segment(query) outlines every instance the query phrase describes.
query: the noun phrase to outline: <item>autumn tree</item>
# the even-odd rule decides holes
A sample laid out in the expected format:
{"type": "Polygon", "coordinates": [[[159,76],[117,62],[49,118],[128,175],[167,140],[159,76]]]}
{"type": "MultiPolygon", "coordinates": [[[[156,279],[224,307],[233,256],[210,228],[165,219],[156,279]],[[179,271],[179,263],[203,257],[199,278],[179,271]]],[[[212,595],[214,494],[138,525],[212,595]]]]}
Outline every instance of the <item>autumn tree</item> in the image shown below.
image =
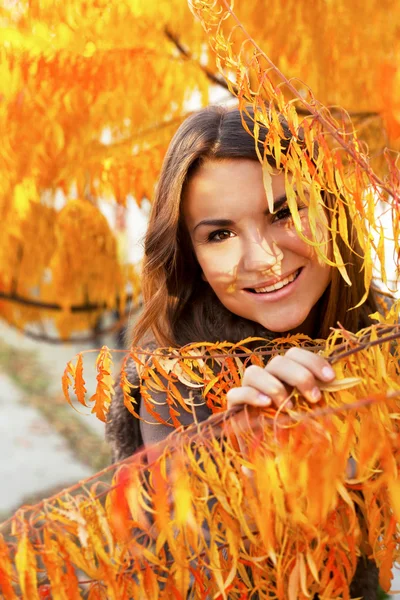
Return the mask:
{"type": "MultiPolygon", "coordinates": [[[[213,89],[223,89],[226,98],[235,96],[236,67],[232,66],[227,80],[219,73],[204,30],[182,0],[155,2],[140,0],[68,0],[64,2],[6,0],[1,5],[0,118],[2,137],[0,156],[0,213],[3,225],[0,246],[0,314],[6,321],[27,332],[40,323],[47,336],[44,323],[54,320],[60,339],[91,328],[106,311],[118,310],[123,316],[130,302],[138,302],[140,282],[137,270],[123,260],[119,252],[116,234],[98,207],[101,200],[124,208],[129,194],[140,204],[151,197],[167,144],[178,125],[193,107],[208,104],[213,89]]],[[[376,170],[384,171],[383,148],[398,148],[400,137],[400,30],[400,15],[395,0],[354,2],[318,0],[311,9],[304,1],[250,0],[238,2],[237,16],[275,65],[291,80],[301,95],[310,87],[317,99],[327,105],[341,105],[351,115],[360,139],[368,143],[376,170]]],[[[221,32],[227,31],[228,24],[220,23],[221,32]]],[[[242,51],[252,53],[255,49],[245,46],[242,51]]],[[[233,49],[240,43],[232,38],[233,49]]]]}
{"type": "MultiPolygon", "coordinates": [[[[212,85],[224,86],[236,100],[243,114],[251,104],[255,118],[247,133],[254,137],[263,169],[268,169],[268,154],[288,177],[286,189],[294,226],[306,243],[313,244],[325,190],[335,199],[329,220],[332,254],[316,246],[320,259],[333,265],[347,282],[348,275],[338,240],[352,248],[347,234],[350,226],[359,243],[366,291],[372,286],[373,252],[385,282],[384,233],[373,213],[378,199],[392,212],[395,251],[399,249],[399,173],[396,153],[384,150],[388,140],[394,149],[399,131],[395,92],[397,33],[395,18],[389,23],[384,41],[378,29],[365,33],[365,23],[376,22],[393,6],[368,4],[358,7],[321,1],[314,13],[293,2],[271,2],[264,19],[262,3],[246,2],[235,13],[227,0],[190,0],[191,9],[198,21],[182,5],[127,3],[33,3],[3,9],[7,85],[4,104],[11,125],[4,138],[8,152],[2,152],[3,208],[9,247],[13,242],[14,253],[3,271],[3,309],[9,320],[20,326],[54,312],[61,336],[86,326],[106,308],[124,309],[129,276],[118,259],[115,238],[96,205],[103,196],[122,206],[130,193],[140,202],[151,195],[165,145],[194,93],[201,92],[204,103],[212,85]],[[305,180],[308,187],[308,219],[314,239],[305,238],[294,198],[294,183],[299,194],[305,180]],[[287,153],[281,152],[284,119],[291,136],[287,153]],[[383,101],[379,77],[393,86],[383,101]],[[259,150],[259,129],[267,121],[269,130],[259,150]],[[103,129],[111,130],[111,144],[104,144],[103,129]],[[57,190],[63,191],[62,207],[57,204],[57,190]],[[361,69],[368,54],[368,75],[361,69]],[[375,155],[369,161],[366,142],[375,155]]],[[[312,340],[302,335],[268,341],[251,338],[259,347],[250,351],[245,342],[195,343],[183,348],[129,351],[122,366],[121,385],[126,408],[138,416],[127,373],[127,361],[134,361],[141,379],[137,386],[150,414],[155,414],[153,392],[164,392],[172,424],[178,428],[180,412],[189,408],[176,383],[202,389],[201,398],[214,414],[203,424],[196,423],[162,442],[158,457],[150,464],[143,452],[33,507],[24,507],[0,527],[0,589],[5,599],[59,597],[64,598],[246,598],[253,595],[281,598],[349,598],[359,555],[375,560],[383,589],[390,589],[392,561],[399,560],[399,340],[398,305],[389,310],[373,315],[375,324],[353,334],[339,326],[326,340],[312,340]],[[320,406],[310,405],[295,388],[285,414],[270,407],[255,416],[239,408],[226,411],[226,391],[239,383],[248,364],[262,365],[273,354],[293,346],[305,346],[323,354],[335,369],[336,379],[324,388],[320,406]],[[231,417],[242,415],[243,432],[233,431],[231,417]],[[245,444],[245,452],[238,452],[237,434],[245,444]],[[356,462],[355,472],[348,472],[349,456],[356,462]]],[[[104,421],[112,394],[110,351],[104,346],[97,359],[97,393],[86,399],[82,352],[68,365],[62,382],[67,395],[72,385],[78,400],[104,421]]]]}

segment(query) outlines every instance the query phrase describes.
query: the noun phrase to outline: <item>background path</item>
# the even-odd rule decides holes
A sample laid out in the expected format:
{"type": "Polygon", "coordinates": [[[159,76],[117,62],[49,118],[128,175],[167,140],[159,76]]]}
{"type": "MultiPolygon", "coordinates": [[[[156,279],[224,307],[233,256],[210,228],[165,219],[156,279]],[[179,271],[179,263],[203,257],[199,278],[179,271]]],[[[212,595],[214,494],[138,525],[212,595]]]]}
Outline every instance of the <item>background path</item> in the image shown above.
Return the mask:
{"type": "MultiPolygon", "coordinates": [[[[54,345],[29,339],[4,323],[0,324],[0,521],[11,514],[22,504],[33,503],[91,475],[110,463],[110,452],[104,440],[104,425],[86,408],[79,406],[79,413],[68,405],[62,393],[61,378],[66,365],[79,351],[91,348],[89,344],[70,344],[54,345]]],[[[84,374],[89,399],[94,392],[96,385],[95,361],[97,353],[87,355],[84,374]]],[[[113,344],[114,340],[110,338],[101,342],[113,344]]]]}

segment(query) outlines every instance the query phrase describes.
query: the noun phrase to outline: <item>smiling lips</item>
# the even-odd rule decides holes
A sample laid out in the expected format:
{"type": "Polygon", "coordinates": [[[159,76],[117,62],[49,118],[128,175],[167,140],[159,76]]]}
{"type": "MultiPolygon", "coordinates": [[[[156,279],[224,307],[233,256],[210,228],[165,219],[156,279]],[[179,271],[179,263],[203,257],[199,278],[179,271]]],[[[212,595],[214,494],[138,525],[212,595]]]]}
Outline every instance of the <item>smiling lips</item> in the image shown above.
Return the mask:
{"type": "Polygon", "coordinates": [[[256,293],[268,293],[273,292],[282,288],[292,282],[297,278],[299,274],[301,269],[298,270],[283,279],[282,279],[271,285],[262,287],[252,288],[245,288],[249,291],[256,293]]]}

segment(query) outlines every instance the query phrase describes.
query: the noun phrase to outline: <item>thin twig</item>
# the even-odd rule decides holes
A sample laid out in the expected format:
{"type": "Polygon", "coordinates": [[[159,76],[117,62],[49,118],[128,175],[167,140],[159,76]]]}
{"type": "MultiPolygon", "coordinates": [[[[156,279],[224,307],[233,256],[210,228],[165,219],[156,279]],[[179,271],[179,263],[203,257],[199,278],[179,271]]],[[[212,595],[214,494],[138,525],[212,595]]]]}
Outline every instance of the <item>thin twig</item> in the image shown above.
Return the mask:
{"type": "Polygon", "coordinates": [[[400,338],[400,326],[396,326],[396,329],[398,329],[397,333],[379,338],[379,339],[359,344],[359,346],[346,351],[340,353],[332,357],[328,357],[327,360],[333,364],[340,360],[363,350],[368,349],[374,346],[381,344],[390,342],[400,338]]]}
{"type": "MultiPolygon", "coordinates": [[[[240,352],[212,353],[212,347],[209,353],[195,354],[184,354],[185,346],[180,351],[178,355],[171,352],[171,348],[162,348],[152,351],[136,347],[130,350],[130,354],[141,355],[148,357],[159,357],[161,358],[165,356],[162,352],[167,352],[172,359],[183,360],[211,360],[217,358],[249,358],[254,355],[259,356],[269,356],[276,353],[276,349],[266,350],[260,350],[245,352],[240,352]]],[[[351,354],[367,349],[378,344],[382,344],[400,338],[400,324],[385,327],[385,333],[394,331],[398,332],[387,336],[383,335],[376,340],[372,341],[363,341],[368,334],[368,330],[363,336],[360,341],[354,340],[358,345],[356,348],[352,349],[351,354]]],[[[347,356],[347,352],[336,354],[335,348],[335,353],[325,358],[326,360],[333,363],[347,356]]],[[[317,344],[319,345],[310,345],[307,349],[313,352],[317,352],[326,348],[325,345],[317,344]]],[[[336,349],[348,348],[348,342],[345,342],[336,349]]],[[[288,341],[288,347],[290,347],[290,341],[288,341]]]]}
{"type": "Polygon", "coordinates": [[[194,59],[194,58],[187,48],[185,48],[179,40],[177,36],[171,32],[167,27],[164,31],[167,38],[174,44],[176,48],[183,57],[187,60],[196,63],[199,68],[206,76],[211,82],[223,88],[229,92],[234,98],[235,96],[231,91],[228,86],[225,80],[221,77],[217,75],[207,67],[201,64],[198,60],[194,59]]]}
{"type": "MultiPolygon", "coordinates": [[[[190,52],[180,41],[178,37],[167,28],[166,27],[165,32],[166,37],[173,43],[181,55],[188,60],[196,63],[199,68],[203,71],[208,79],[213,83],[227,90],[233,97],[237,97],[238,90],[232,83],[233,94],[225,80],[225,79],[219,76],[196,60],[190,52]]],[[[379,116],[379,113],[374,111],[350,111],[346,113],[352,118],[359,119],[370,119],[379,116]]],[[[312,114],[306,109],[297,108],[297,113],[306,116],[312,114]]],[[[332,114],[341,114],[338,109],[333,108],[331,111],[332,114]]]]}

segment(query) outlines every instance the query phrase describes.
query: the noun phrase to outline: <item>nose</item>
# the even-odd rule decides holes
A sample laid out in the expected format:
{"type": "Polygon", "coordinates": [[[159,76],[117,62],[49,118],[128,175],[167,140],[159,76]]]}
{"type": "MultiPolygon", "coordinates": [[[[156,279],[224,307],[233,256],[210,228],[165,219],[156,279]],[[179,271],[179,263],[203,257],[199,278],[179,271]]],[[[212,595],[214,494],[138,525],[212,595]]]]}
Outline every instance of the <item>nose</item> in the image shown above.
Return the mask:
{"type": "Polygon", "coordinates": [[[269,242],[265,239],[260,240],[250,240],[245,250],[242,262],[243,269],[246,271],[271,272],[280,268],[283,257],[283,253],[274,240],[269,242]]]}

